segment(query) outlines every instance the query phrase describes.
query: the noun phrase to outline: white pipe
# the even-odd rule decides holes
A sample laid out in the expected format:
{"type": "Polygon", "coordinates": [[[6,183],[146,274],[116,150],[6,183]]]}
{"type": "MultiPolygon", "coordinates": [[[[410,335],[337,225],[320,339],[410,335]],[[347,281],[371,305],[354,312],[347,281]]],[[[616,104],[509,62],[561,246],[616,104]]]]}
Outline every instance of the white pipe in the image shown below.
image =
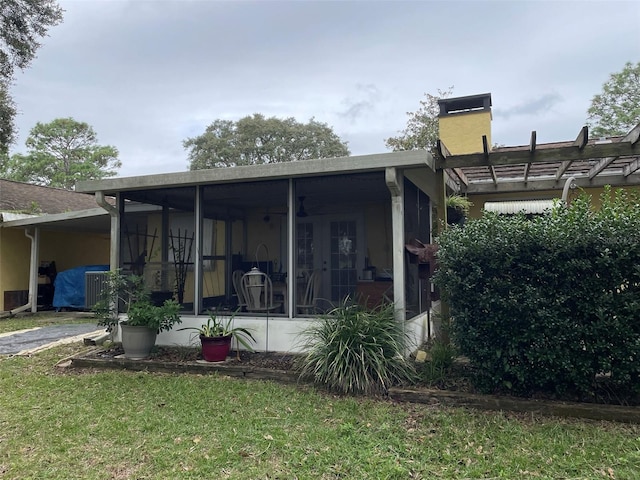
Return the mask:
{"type": "Polygon", "coordinates": [[[574,183],[576,179],[576,177],[572,175],[572,176],[568,177],[566,181],[565,182],[562,195],[562,199],[565,204],[567,203],[568,194],[569,190],[571,187],[572,183],[574,183]]]}
{"type": "MultiPolygon", "coordinates": [[[[29,288],[28,301],[26,304],[16,308],[9,311],[9,317],[14,315],[28,310],[32,308],[33,302],[32,278],[31,267],[31,262],[30,264],[30,273],[29,288]]],[[[35,239],[34,236],[30,235],[27,229],[24,230],[25,236],[31,240],[31,248],[33,252],[35,239]]]]}

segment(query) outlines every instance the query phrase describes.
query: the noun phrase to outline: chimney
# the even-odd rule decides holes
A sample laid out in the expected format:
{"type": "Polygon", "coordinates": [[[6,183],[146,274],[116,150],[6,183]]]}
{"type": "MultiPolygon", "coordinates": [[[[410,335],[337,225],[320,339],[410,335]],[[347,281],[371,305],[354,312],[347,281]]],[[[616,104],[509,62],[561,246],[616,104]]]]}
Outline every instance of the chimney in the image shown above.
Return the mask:
{"type": "Polygon", "coordinates": [[[440,110],[439,117],[439,138],[453,155],[457,155],[483,152],[482,136],[486,134],[488,147],[491,148],[491,122],[492,118],[491,111],[492,102],[490,93],[469,96],[443,99],[438,100],[440,110]]]}

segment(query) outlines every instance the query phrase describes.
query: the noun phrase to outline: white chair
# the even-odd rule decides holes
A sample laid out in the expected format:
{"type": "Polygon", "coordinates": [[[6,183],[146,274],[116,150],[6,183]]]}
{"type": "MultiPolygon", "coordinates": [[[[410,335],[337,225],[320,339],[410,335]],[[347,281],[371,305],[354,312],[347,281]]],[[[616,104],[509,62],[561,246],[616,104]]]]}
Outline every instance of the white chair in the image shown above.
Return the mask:
{"type": "Polygon", "coordinates": [[[246,301],[242,287],[242,276],[244,275],[244,271],[240,270],[234,270],[232,273],[232,279],[233,287],[237,296],[238,300],[238,309],[241,311],[246,308],[246,301]]]}
{"type": "Polygon", "coordinates": [[[243,275],[241,281],[241,286],[246,304],[246,310],[250,312],[258,312],[265,313],[277,311],[281,309],[282,303],[273,301],[273,288],[271,280],[266,274],[256,269],[252,269],[251,271],[243,275]]]}
{"type": "Polygon", "coordinates": [[[304,294],[297,306],[297,310],[302,314],[313,314],[316,310],[316,302],[320,285],[320,278],[321,276],[320,271],[316,270],[309,274],[304,294]]]}

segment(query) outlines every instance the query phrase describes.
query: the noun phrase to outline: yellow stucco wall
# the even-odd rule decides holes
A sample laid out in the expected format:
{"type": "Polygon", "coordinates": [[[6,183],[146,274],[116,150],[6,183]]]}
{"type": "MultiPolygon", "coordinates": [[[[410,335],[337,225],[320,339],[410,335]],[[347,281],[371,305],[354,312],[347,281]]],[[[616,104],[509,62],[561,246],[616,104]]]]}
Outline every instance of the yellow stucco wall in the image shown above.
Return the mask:
{"type": "MultiPolygon", "coordinates": [[[[110,239],[109,235],[82,233],[74,233],[47,231],[40,231],[40,241],[39,262],[46,262],[55,261],[57,272],[84,265],[103,264],[109,264],[109,253],[110,239]]],[[[25,235],[23,229],[13,228],[0,230],[0,310],[4,310],[4,291],[28,290],[29,285],[29,263],[31,247],[31,242],[25,235]]],[[[38,280],[43,282],[44,278],[38,280]]]]}
{"type": "Polygon", "coordinates": [[[439,137],[451,153],[455,155],[483,152],[482,136],[486,134],[489,148],[491,148],[491,111],[481,111],[476,112],[457,113],[439,118],[439,137]]]}
{"type": "Polygon", "coordinates": [[[376,267],[379,273],[383,270],[392,268],[392,254],[391,213],[389,205],[368,205],[365,209],[365,233],[367,248],[366,254],[369,259],[369,264],[376,267]]]}
{"type": "MultiPolygon", "coordinates": [[[[28,263],[30,256],[30,241],[25,235],[23,229],[3,229],[0,229],[0,291],[23,290],[28,289],[29,273],[29,268],[28,263]]],[[[2,302],[2,307],[0,310],[4,310],[4,292],[0,297],[0,302],[2,302]]]]}
{"type": "MultiPolygon", "coordinates": [[[[561,198],[562,194],[562,189],[551,190],[528,192],[522,192],[498,194],[468,195],[468,199],[474,203],[470,210],[469,218],[477,218],[481,217],[485,202],[513,201],[514,200],[536,200],[561,198]]],[[[597,209],[600,205],[600,197],[604,190],[601,186],[581,189],[579,188],[570,190],[568,200],[569,202],[583,192],[591,196],[592,205],[597,209]]],[[[638,190],[638,187],[630,187],[631,189],[638,190]]],[[[614,186],[614,190],[618,188],[614,186]]]]}

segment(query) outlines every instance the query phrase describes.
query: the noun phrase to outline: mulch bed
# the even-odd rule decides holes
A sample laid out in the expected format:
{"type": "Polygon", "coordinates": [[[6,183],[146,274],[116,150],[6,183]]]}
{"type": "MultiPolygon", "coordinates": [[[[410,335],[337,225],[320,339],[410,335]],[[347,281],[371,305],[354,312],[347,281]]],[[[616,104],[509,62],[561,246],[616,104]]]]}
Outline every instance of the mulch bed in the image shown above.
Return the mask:
{"type": "MultiPolygon", "coordinates": [[[[210,365],[238,366],[253,367],[283,371],[294,372],[294,364],[299,355],[282,353],[268,352],[270,353],[240,351],[238,360],[238,353],[233,351],[225,362],[213,363],[210,365]]],[[[203,362],[200,348],[156,346],[148,359],[137,361],[151,363],[157,362],[174,363],[180,363],[203,362]]],[[[106,360],[119,358],[125,353],[120,345],[115,345],[103,350],[98,350],[88,355],[89,358],[103,359],[106,360]]]]}

